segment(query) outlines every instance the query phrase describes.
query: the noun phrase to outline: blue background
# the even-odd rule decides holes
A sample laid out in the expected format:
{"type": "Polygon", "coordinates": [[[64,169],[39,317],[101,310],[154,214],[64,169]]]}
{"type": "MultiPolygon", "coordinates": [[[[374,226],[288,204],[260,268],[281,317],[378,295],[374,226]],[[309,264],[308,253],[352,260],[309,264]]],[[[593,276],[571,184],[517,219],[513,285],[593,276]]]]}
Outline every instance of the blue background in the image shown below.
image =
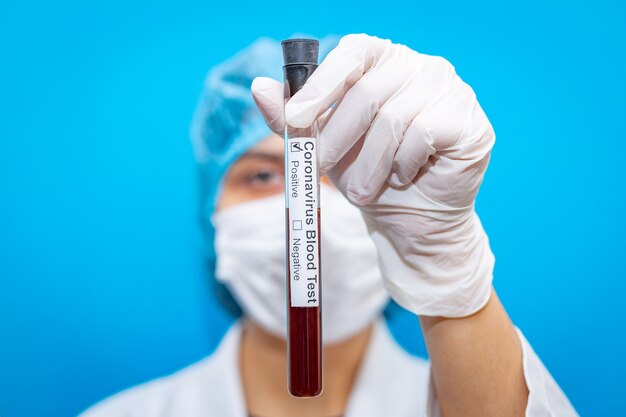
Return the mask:
{"type": "MultiPolygon", "coordinates": [[[[445,56],[475,90],[499,137],[477,206],[497,254],[496,285],[507,308],[582,415],[618,415],[625,394],[625,328],[623,316],[625,204],[626,12],[618,1],[571,2],[312,2],[308,8],[289,10],[285,2],[217,2],[106,1],[9,2],[0,0],[0,416],[72,416],[92,403],[123,388],[175,370],[211,352],[231,320],[213,300],[202,262],[202,241],[197,227],[195,171],[188,136],[189,121],[207,69],[264,34],[280,39],[298,31],[315,34],[365,32],[393,39],[423,52],[445,56]]],[[[414,317],[402,315],[394,320],[398,335],[412,351],[423,352],[414,317]]]]}

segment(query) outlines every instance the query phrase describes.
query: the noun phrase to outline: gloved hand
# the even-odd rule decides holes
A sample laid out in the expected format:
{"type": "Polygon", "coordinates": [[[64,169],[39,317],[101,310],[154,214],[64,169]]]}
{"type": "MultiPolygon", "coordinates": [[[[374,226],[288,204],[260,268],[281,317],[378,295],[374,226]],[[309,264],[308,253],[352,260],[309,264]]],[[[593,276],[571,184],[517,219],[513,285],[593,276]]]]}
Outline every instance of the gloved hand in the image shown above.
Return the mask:
{"type": "Polygon", "coordinates": [[[256,78],[252,86],[253,95],[270,128],[282,134],[285,122],[294,127],[309,127],[317,117],[320,125],[319,142],[320,173],[327,175],[347,198],[360,208],[378,251],[379,261],[388,291],[399,304],[419,315],[458,317],[470,315],[482,308],[490,297],[494,258],[485,233],[474,209],[475,198],[484,175],[495,138],[493,130],[472,89],[458,77],[452,65],[443,58],[418,53],[405,46],[365,35],[347,35],[324,60],[302,89],[284,106],[282,83],[266,78],[256,78]]]}

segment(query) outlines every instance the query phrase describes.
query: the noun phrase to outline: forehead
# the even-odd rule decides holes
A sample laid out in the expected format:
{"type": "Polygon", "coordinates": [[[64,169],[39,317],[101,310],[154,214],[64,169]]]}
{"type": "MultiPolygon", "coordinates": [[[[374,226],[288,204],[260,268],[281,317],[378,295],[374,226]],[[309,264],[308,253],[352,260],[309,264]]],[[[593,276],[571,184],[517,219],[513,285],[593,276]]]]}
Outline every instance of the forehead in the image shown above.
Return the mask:
{"type": "Polygon", "coordinates": [[[271,135],[262,140],[254,146],[247,151],[246,154],[254,153],[269,154],[274,154],[279,155],[283,154],[284,150],[284,140],[279,136],[275,134],[271,134],[271,135]]]}

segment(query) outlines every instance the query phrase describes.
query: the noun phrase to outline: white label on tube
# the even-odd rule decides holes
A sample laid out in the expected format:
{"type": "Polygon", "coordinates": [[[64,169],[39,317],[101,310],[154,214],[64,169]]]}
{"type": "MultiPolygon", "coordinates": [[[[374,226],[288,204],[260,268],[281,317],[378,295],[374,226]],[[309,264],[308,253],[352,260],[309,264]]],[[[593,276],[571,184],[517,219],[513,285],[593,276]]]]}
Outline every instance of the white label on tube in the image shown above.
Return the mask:
{"type": "Polygon", "coordinates": [[[319,249],[318,217],[319,199],[319,186],[317,154],[317,142],[315,138],[288,138],[286,145],[286,203],[288,210],[288,226],[289,230],[288,253],[291,307],[319,307],[320,292],[319,249]]]}

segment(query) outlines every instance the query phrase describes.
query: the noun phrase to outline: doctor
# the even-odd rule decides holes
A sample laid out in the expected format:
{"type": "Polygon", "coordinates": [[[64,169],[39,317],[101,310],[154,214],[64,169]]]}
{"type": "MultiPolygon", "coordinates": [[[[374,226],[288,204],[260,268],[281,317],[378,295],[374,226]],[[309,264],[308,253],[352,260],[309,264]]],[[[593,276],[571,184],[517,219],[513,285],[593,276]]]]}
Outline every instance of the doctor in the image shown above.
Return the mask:
{"type": "Polygon", "coordinates": [[[216,276],[244,311],[241,319],[232,326],[213,355],[179,372],[118,394],[83,413],[83,417],[119,416],[163,417],[168,416],[264,417],[571,416],[578,415],[518,329],[514,328],[492,286],[494,256],[473,205],[496,137],[471,88],[461,80],[447,60],[418,53],[402,45],[366,35],[348,35],[337,44],[331,39],[321,40],[320,49],[332,50],[303,88],[285,107],[280,79],[281,49],[276,41],[260,40],[209,72],[192,127],[195,154],[200,166],[202,213],[216,276]],[[307,127],[317,117],[320,121],[320,171],[326,175],[321,186],[325,383],[323,395],[310,399],[290,398],[286,384],[283,141],[278,135],[286,122],[295,127],[307,127]],[[395,343],[381,315],[389,297],[419,317],[431,362],[410,356],[395,343]]]}

